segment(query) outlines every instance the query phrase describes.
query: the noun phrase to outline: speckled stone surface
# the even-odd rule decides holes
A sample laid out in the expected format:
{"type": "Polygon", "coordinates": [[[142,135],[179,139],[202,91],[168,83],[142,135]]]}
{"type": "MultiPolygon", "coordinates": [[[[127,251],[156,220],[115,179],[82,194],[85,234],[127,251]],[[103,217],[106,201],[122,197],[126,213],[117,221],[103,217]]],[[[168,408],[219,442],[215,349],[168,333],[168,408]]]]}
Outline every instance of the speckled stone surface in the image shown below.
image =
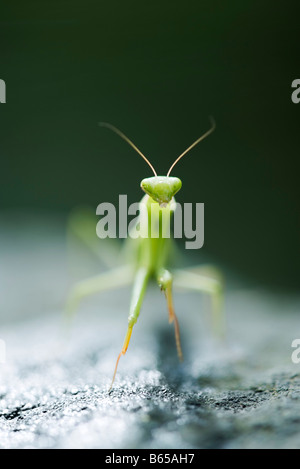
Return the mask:
{"type": "MultiPolygon", "coordinates": [[[[39,230],[33,226],[19,233],[10,226],[1,231],[1,320],[0,339],[6,342],[6,361],[0,365],[0,448],[110,448],[300,448],[300,364],[291,363],[292,341],[300,336],[299,299],[255,289],[233,282],[228,284],[226,296],[227,340],[222,345],[212,337],[205,302],[200,295],[175,291],[175,304],[181,327],[184,362],[178,364],[173,327],[168,325],[165,299],[156,287],[149,289],[127,353],[121,360],[113,391],[108,393],[116,358],[122,345],[126,329],[130,288],[95,296],[82,303],[71,330],[67,332],[61,328],[61,309],[71,281],[67,274],[63,231],[54,227],[39,230]]],[[[82,263],[80,276],[90,269],[82,263]]]]}

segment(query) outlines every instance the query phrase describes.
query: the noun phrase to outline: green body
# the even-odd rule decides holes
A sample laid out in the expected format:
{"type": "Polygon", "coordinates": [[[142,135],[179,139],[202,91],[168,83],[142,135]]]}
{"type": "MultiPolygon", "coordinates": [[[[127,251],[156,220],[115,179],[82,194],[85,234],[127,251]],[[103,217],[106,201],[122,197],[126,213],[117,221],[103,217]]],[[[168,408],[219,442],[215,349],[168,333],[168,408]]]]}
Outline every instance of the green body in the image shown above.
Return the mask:
{"type": "Polygon", "coordinates": [[[151,277],[157,281],[162,289],[171,283],[170,275],[166,274],[166,266],[169,266],[172,238],[166,236],[170,230],[170,226],[171,218],[176,206],[174,198],[163,206],[146,194],[142,199],[140,203],[144,207],[140,207],[140,215],[137,222],[140,226],[141,237],[134,239],[128,238],[127,243],[134,244],[133,259],[136,274],[135,287],[133,291],[132,299],[128,321],[130,325],[135,324],[139,315],[141,303],[145,292],[148,281],[151,277]]]}
{"type": "MultiPolygon", "coordinates": [[[[126,353],[130,340],[133,327],[138,318],[148,282],[152,277],[156,281],[166,297],[170,323],[174,322],[176,343],[179,359],[182,359],[178,321],[174,311],[172,295],[173,278],[175,284],[182,288],[203,292],[209,294],[212,300],[213,325],[216,331],[223,334],[223,327],[221,315],[222,291],[222,284],[219,273],[213,268],[205,269],[201,268],[175,271],[173,276],[167,269],[173,241],[170,235],[170,226],[172,215],[176,207],[174,196],[180,189],[182,185],[180,179],[168,176],[175,164],[190,150],[214,130],[215,125],[212,121],[212,127],[181,154],[175,161],[169,170],[167,176],[157,176],[153,166],[135,145],[119,130],[110,124],[100,122],[101,126],[111,129],[129,144],[141,155],[151,168],[155,176],[141,180],[141,186],[146,194],[140,202],[140,214],[137,223],[130,233],[126,245],[130,247],[129,251],[130,255],[129,263],[121,267],[112,269],[97,276],[80,282],[73,288],[67,304],[66,313],[73,313],[82,298],[94,293],[127,285],[133,281],[133,288],[128,319],[128,327],[122,349],[118,356],[110,389],[114,381],[120,357],[126,353]],[[134,231],[139,231],[139,236],[132,236],[134,231]]],[[[76,233],[94,252],[98,251],[98,243],[97,250],[84,228],[78,228],[79,223],[73,222],[71,226],[71,231],[76,233]]],[[[105,262],[107,255],[100,255],[105,262]]]]}

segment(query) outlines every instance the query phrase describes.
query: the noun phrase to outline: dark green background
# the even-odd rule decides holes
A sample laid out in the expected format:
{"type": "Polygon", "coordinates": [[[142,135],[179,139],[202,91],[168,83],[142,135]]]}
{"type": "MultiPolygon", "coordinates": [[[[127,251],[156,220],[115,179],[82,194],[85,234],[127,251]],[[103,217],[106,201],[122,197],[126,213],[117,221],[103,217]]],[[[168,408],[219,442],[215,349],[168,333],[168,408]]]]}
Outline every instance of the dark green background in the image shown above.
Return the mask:
{"type": "Polygon", "coordinates": [[[177,156],[209,127],[208,115],[212,114],[217,122],[217,131],[179,163],[173,175],[182,178],[183,187],[177,198],[181,202],[205,202],[205,248],[193,254],[200,260],[203,252],[213,256],[217,261],[263,285],[298,287],[300,275],[299,230],[299,106],[291,102],[291,81],[300,77],[299,48],[299,18],[295,2],[211,1],[161,2],[113,1],[13,1],[1,6],[0,33],[1,52],[0,77],[7,83],[7,104],[0,104],[1,209],[25,209],[67,213],[74,205],[87,203],[95,207],[102,201],[118,202],[118,194],[128,194],[131,203],[142,196],[139,186],[140,180],[152,174],[141,158],[113,134],[97,126],[97,121],[108,121],[122,129],[149,158],[159,173],[164,174],[177,156]]]}

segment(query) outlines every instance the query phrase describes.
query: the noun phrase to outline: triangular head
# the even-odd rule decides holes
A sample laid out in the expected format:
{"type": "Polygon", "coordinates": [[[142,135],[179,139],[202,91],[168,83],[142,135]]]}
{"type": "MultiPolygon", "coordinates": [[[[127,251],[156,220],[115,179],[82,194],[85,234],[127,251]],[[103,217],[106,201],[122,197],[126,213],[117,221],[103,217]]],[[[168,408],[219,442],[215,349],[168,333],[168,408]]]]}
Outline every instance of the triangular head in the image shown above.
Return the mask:
{"type": "Polygon", "coordinates": [[[153,176],[155,177],[146,178],[142,180],[141,184],[141,188],[155,201],[162,207],[166,206],[172,199],[175,194],[181,189],[182,183],[180,179],[176,177],[160,176],[153,176]]]}

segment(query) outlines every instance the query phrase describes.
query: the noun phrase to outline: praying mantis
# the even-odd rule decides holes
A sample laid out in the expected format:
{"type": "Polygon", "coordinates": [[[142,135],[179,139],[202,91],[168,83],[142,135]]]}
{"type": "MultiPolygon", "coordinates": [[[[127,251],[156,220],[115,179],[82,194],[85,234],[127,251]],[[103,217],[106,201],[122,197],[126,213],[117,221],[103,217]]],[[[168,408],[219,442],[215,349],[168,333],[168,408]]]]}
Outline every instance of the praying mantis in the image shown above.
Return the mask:
{"type": "Polygon", "coordinates": [[[145,161],[155,175],[141,180],[141,187],[145,194],[140,202],[140,212],[138,220],[141,232],[148,229],[149,223],[156,231],[154,235],[152,231],[150,236],[141,237],[134,239],[128,238],[125,243],[131,242],[134,246],[131,261],[120,267],[111,269],[94,277],[81,281],[74,286],[70,293],[66,309],[67,314],[72,314],[76,309],[79,303],[83,298],[98,292],[127,285],[133,282],[132,296],[129,308],[128,325],[127,330],[122,348],[117,358],[109,391],[113,386],[121,356],[125,354],[128,348],[134,326],[138,319],[147,286],[150,280],[154,279],[165,295],[168,309],[169,323],[174,323],[176,348],[180,362],[183,358],[180,338],[179,323],[174,308],[172,290],[173,285],[186,289],[206,293],[211,297],[213,323],[214,327],[221,334],[223,330],[222,299],[223,286],[221,276],[216,269],[211,269],[212,275],[207,275],[207,271],[203,268],[193,268],[188,270],[176,269],[173,274],[167,269],[169,263],[172,244],[175,240],[164,236],[160,224],[162,214],[170,220],[176,208],[175,195],[183,185],[179,178],[170,176],[171,171],[183,156],[214,131],[216,123],[211,118],[211,127],[182,153],[178,157],[171,166],[166,176],[158,176],[153,166],[145,156],[127,136],[113,125],[103,122],[98,125],[112,131],[128,143],[145,161]]]}

